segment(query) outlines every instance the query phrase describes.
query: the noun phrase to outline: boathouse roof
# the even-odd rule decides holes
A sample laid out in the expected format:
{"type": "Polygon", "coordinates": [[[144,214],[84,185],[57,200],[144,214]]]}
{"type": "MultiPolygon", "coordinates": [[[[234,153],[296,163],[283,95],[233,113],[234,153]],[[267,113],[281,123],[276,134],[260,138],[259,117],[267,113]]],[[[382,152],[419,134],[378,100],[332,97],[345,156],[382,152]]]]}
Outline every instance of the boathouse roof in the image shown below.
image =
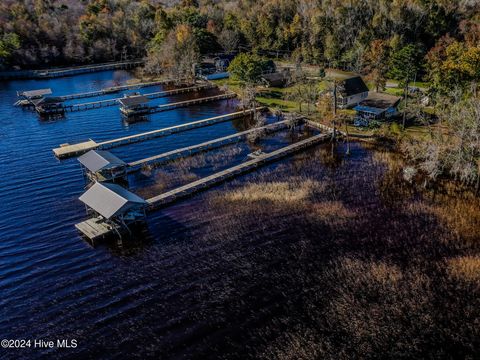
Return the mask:
{"type": "Polygon", "coordinates": [[[136,95],[132,96],[126,96],[122,98],[118,99],[119,103],[123,106],[125,107],[129,107],[141,105],[149,102],[148,98],[142,95],[136,95]]]}
{"type": "Polygon", "coordinates": [[[126,163],[111,153],[107,151],[95,150],[91,150],[80,157],[79,156],[78,161],[89,170],[94,173],[101,170],[110,169],[118,167],[122,167],[126,165],[126,163]]]}
{"type": "Polygon", "coordinates": [[[30,98],[39,97],[52,94],[52,90],[50,88],[46,88],[44,89],[40,89],[21,92],[20,95],[26,97],[26,98],[30,98]]]}
{"type": "Polygon", "coordinates": [[[129,210],[146,206],[147,202],[143,199],[135,194],[116,184],[94,182],[96,183],[85,192],[85,193],[80,196],[79,200],[98,213],[107,219],[127,213],[129,210]]]}
{"type": "Polygon", "coordinates": [[[53,97],[44,97],[36,99],[31,100],[31,103],[36,106],[42,106],[55,104],[59,104],[64,102],[64,99],[60,97],[55,97],[51,96],[53,97]]]}

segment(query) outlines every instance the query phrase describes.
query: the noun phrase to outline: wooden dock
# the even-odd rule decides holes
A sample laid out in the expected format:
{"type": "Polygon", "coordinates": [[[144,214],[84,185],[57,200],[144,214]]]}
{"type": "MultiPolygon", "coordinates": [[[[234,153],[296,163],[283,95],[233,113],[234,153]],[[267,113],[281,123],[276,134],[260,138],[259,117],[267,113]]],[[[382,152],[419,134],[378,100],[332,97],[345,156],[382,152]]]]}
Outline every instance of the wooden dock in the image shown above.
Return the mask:
{"type": "Polygon", "coordinates": [[[245,173],[257,167],[267,163],[273,161],[330,138],[330,135],[322,133],[279,149],[272,152],[263,154],[259,156],[235,166],[198,180],[159,195],[153,197],[146,200],[149,204],[151,210],[173,202],[178,199],[192,194],[224,181],[229,178],[245,173]]]}
{"type": "Polygon", "coordinates": [[[188,156],[204,151],[206,151],[228,145],[240,141],[252,133],[259,131],[266,131],[268,132],[279,131],[287,127],[290,120],[284,120],[278,122],[260,127],[253,128],[248,130],[198,144],[177,149],[132,162],[127,164],[127,172],[129,173],[140,170],[144,166],[150,164],[158,164],[164,162],[173,160],[181,157],[188,156]]]}
{"type": "MultiPolygon", "coordinates": [[[[265,164],[276,160],[330,138],[330,134],[319,134],[271,152],[262,154],[252,159],[235,166],[169,191],[146,200],[148,204],[147,210],[151,211],[171,203],[177,200],[208,188],[235,176],[245,173],[265,164]]],[[[105,223],[102,218],[93,217],[75,225],[75,227],[92,241],[112,235],[115,232],[120,233],[121,229],[113,228],[112,225],[105,223]]]]}
{"type": "Polygon", "coordinates": [[[224,94],[195,99],[189,100],[173,103],[160,105],[153,107],[145,107],[137,110],[127,109],[120,108],[121,112],[127,117],[134,116],[150,114],[160,112],[172,110],[178,108],[199,104],[228,99],[238,96],[234,93],[228,93],[224,94]]]}
{"type": "Polygon", "coordinates": [[[41,70],[30,70],[8,71],[0,72],[0,80],[19,79],[45,79],[61,77],[108,70],[127,69],[131,69],[145,64],[143,60],[131,60],[129,61],[120,61],[105,63],[79,66],[62,68],[57,68],[41,70]]]}
{"type": "Polygon", "coordinates": [[[121,229],[108,224],[100,217],[95,217],[86,220],[82,222],[75,224],[75,227],[88,238],[93,241],[106,237],[116,230],[117,232],[121,229]]]}
{"type": "MultiPolygon", "coordinates": [[[[67,105],[63,105],[66,112],[74,112],[113,106],[118,105],[118,100],[122,98],[116,98],[112,99],[108,99],[91,102],[76,104],[67,105]]],[[[152,99],[170,96],[179,94],[192,92],[211,89],[216,88],[216,85],[212,84],[205,84],[196,86],[180,88],[166,91],[155,92],[142,95],[148,98],[152,99]]]]}
{"type": "MultiPolygon", "coordinates": [[[[60,159],[68,158],[74,156],[80,155],[94,149],[108,149],[137,142],[145,141],[149,139],[160,137],[188,130],[212,125],[253,114],[253,110],[245,110],[192,122],[170,127],[150,131],[142,133],[114,139],[101,142],[98,143],[91,139],[85,142],[74,144],[62,144],[60,147],[53,149],[55,156],[60,159]]],[[[264,107],[259,107],[256,111],[262,111],[264,107]]]]}
{"type": "Polygon", "coordinates": [[[64,100],[68,100],[84,98],[99,96],[101,96],[127,90],[133,90],[148,87],[177,84],[179,80],[171,79],[166,79],[164,80],[151,82],[132,84],[111,87],[95,91],[80,93],[71,94],[60,96],[58,96],[64,100]]]}

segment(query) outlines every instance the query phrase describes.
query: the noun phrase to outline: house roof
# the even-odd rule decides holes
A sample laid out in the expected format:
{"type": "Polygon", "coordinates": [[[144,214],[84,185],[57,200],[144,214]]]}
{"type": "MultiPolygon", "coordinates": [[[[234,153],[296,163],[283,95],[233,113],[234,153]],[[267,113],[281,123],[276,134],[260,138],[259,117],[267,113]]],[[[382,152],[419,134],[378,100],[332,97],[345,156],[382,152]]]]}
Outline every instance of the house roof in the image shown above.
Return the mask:
{"type": "Polygon", "coordinates": [[[337,89],[339,93],[342,97],[347,97],[362,93],[370,91],[360,76],[352,76],[354,77],[347,78],[340,81],[337,89]]]}
{"type": "Polygon", "coordinates": [[[27,98],[31,98],[43,96],[52,94],[52,90],[50,88],[47,88],[43,89],[39,89],[35,90],[25,91],[19,94],[27,98]]]}
{"type": "Polygon", "coordinates": [[[92,172],[97,172],[101,170],[108,169],[125,166],[126,163],[114,155],[107,151],[95,150],[90,150],[90,151],[79,157],[78,161],[89,170],[92,172]]]}
{"type": "Polygon", "coordinates": [[[93,186],[88,189],[85,193],[80,196],[79,200],[98,213],[107,219],[124,214],[133,208],[143,207],[148,204],[146,201],[133,193],[118,185],[114,184],[96,182],[93,186]]]}
{"type": "Polygon", "coordinates": [[[360,103],[361,106],[369,107],[379,109],[383,109],[385,110],[391,107],[395,107],[400,102],[401,98],[396,96],[391,95],[384,93],[370,92],[367,98],[360,103]]]}
{"type": "Polygon", "coordinates": [[[142,95],[133,95],[131,96],[124,96],[123,98],[119,98],[118,100],[121,105],[127,107],[141,105],[149,102],[148,98],[142,95]]]}

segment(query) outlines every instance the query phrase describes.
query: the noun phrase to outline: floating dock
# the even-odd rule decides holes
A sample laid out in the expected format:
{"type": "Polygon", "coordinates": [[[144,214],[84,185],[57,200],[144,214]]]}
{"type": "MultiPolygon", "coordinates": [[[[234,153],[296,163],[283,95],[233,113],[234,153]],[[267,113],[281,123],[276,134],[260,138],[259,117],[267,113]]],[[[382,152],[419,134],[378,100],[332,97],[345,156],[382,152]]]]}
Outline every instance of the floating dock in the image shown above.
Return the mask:
{"type": "MultiPolygon", "coordinates": [[[[80,155],[94,149],[108,149],[150,139],[164,136],[196,128],[208,126],[253,114],[253,110],[249,109],[250,110],[241,111],[205,119],[165,128],[150,131],[142,133],[119,138],[105,141],[98,143],[91,139],[85,142],[74,144],[63,144],[58,148],[52,149],[57,158],[62,159],[80,155]]],[[[258,111],[262,111],[264,107],[260,107],[255,110],[258,111]]]]}
{"type": "MultiPolygon", "coordinates": [[[[118,105],[121,98],[116,98],[112,99],[108,99],[85,103],[67,105],[63,105],[66,112],[74,112],[100,108],[118,105]]],[[[186,93],[216,88],[217,86],[213,84],[205,84],[196,86],[180,88],[166,91],[155,92],[141,95],[149,99],[152,99],[170,96],[186,93]]]]}
{"type": "Polygon", "coordinates": [[[130,109],[120,108],[121,112],[127,117],[134,116],[150,114],[165,111],[172,110],[178,108],[199,104],[228,99],[238,96],[234,93],[228,93],[224,94],[206,97],[167,104],[159,105],[154,107],[150,107],[146,106],[139,109],[130,109]]]}

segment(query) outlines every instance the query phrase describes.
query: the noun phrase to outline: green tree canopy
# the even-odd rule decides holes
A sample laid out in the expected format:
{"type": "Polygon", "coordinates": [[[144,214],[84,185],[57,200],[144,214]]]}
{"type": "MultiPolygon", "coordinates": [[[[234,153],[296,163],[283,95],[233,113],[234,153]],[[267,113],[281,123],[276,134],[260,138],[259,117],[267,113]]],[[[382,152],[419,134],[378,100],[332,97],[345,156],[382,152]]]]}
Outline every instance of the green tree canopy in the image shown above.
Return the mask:
{"type": "Polygon", "coordinates": [[[245,84],[253,84],[258,83],[263,72],[267,70],[269,66],[269,61],[262,58],[257,55],[249,53],[241,53],[234,58],[230,64],[228,70],[232,76],[233,80],[238,80],[245,84]]]}
{"type": "Polygon", "coordinates": [[[420,52],[415,45],[410,44],[403,47],[399,50],[393,53],[390,63],[390,71],[389,73],[392,78],[399,81],[401,86],[407,87],[410,82],[414,80],[420,68],[420,52]]]}

